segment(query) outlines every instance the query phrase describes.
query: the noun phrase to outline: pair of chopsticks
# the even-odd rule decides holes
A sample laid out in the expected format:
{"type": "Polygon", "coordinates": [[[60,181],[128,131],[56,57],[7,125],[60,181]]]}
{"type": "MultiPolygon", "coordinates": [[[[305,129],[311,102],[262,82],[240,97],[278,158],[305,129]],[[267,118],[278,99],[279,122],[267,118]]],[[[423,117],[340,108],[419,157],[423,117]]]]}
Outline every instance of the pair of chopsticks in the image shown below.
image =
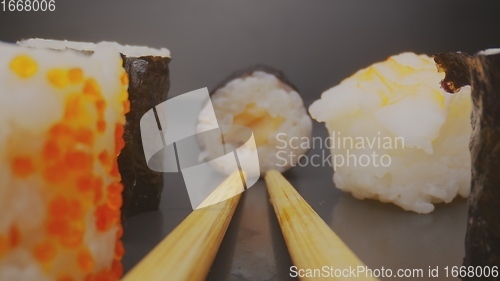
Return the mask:
{"type": "MultiPolygon", "coordinates": [[[[236,172],[227,178],[202,204],[208,206],[194,211],[137,265],[124,277],[124,281],[161,281],[165,280],[180,281],[193,281],[205,279],[236,208],[241,196],[236,189],[242,184],[240,174],[236,172]],[[236,196],[213,205],[209,204],[229,192],[233,192],[236,196]]],[[[365,266],[319,216],[284,177],[277,171],[269,171],[265,177],[268,191],[288,249],[293,262],[298,269],[322,270],[323,265],[340,270],[365,266]]],[[[300,280],[351,280],[353,276],[323,277],[304,277],[300,280]]],[[[360,276],[355,280],[378,280],[365,276],[360,276]]]]}

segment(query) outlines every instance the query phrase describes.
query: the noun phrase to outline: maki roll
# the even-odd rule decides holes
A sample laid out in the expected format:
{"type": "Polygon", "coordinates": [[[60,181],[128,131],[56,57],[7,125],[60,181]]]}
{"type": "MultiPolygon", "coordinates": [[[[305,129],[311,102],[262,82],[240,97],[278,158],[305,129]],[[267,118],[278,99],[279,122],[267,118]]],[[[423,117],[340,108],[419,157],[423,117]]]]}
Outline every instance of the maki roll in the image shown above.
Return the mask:
{"type": "MultiPolygon", "coordinates": [[[[140,118],[150,109],[166,100],[170,85],[168,65],[170,61],[170,53],[168,49],[154,49],[146,47],[122,45],[112,42],[104,42],[97,44],[114,47],[122,54],[123,66],[129,76],[123,76],[124,82],[128,84],[130,112],[126,114],[126,121],[124,135],[125,145],[118,159],[120,172],[122,176],[122,182],[124,186],[122,216],[126,218],[145,211],[153,211],[158,209],[163,188],[163,174],[149,169],[147,165],[144,153],[140,130],[140,118]]],[[[97,45],[92,43],[35,39],[18,42],[24,46],[61,50],[70,49],[90,53],[94,51],[97,45]]]]}
{"type": "Polygon", "coordinates": [[[31,49],[10,44],[0,43],[0,144],[0,272],[0,280],[118,280],[122,273],[121,257],[124,251],[120,238],[122,234],[120,215],[122,186],[116,157],[125,144],[122,137],[128,100],[126,73],[121,66],[122,59],[116,49],[97,45],[92,56],[74,52],[61,52],[31,49]]]}
{"type": "Polygon", "coordinates": [[[463,261],[464,268],[482,268],[489,271],[462,276],[462,280],[498,280],[497,274],[488,269],[497,270],[500,263],[500,216],[498,209],[500,198],[500,176],[499,171],[500,143],[500,110],[500,49],[490,49],[471,56],[463,52],[439,54],[435,56],[435,61],[439,69],[446,74],[442,82],[443,88],[450,93],[455,93],[465,86],[470,85],[472,89],[471,95],[473,106],[471,120],[473,131],[470,140],[470,147],[472,166],[471,194],[468,199],[468,207],[467,230],[465,241],[465,257],[463,261]]]}
{"type": "MultiPolygon", "coordinates": [[[[261,174],[273,169],[283,172],[296,165],[300,157],[308,152],[312,129],[312,121],[305,108],[301,97],[297,88],[288,81],[282,72],[267,66],[256,66],[237,72],[228,78],[211,92],[211,104],[207,103],[199,115],[198,131],[205,131],[205,128],[213,128],[216,121],[222,127],[228,127],[233,125],[249,127],[253,132],[258,155],[261,174]],[[292,139],[302,140],[306,145],[288,145],[292,139]],[[217,120],[211,118],[209,106],[213,106],[217,120]]],[[[243,144],[246,140],[238,129],[233,129],[223,133],[223,142],[232,150],[243,144]]],[[[200,137],[199,142],[207,159],[217,158],[218,149],[209,138],[200,137]]],[[[218,162],[220,167],[215,167],[226,173],[223,162],[218,162]]],[[[245,162],[244,155],[240,162],[245,162]]],[[[245,149],[254,149],[252,146],[245,149]]]]}
{"type": "Polygon", "coordinates": [[[470,88],[465,87],[453,96],[440,89],[440,82],[445,74],[439,73],[431,57],[409,53],[404,53],[389,58],[359,71],[336,86],[323,93],[320,100],[315,101],[309,108],[310,115],[319,122],[325,122],[331,142],[332,163],[334,170],[333,180],[337,188],[351,193],[358,199],[371,198],[393,203],[404,209],[420,213],[431,213],[434,209],[434,203],[451,202],[456,196],[467,197],[470,190],[470,158],[468,146],[471,129],[469,118],[471,111],[470,88]]]}

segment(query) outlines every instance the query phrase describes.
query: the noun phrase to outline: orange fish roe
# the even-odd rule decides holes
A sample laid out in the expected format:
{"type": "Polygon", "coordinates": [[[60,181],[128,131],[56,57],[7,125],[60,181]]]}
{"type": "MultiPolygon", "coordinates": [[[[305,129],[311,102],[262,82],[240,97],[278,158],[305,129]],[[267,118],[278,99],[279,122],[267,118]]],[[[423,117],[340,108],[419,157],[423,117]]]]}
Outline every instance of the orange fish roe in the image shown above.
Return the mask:
{"type": "Polygon", "coordinates": [[[56,138],[60,138],[67,137],[71,136],[73,132],[71,127],[65,123],[60,122],[62,123],[57,123],[50,128],[49,131],[50,136],[56,138]]]}
{"type": "Polygon", "coordinates": [[[115,183],[111,184],[108,188],[108,194],[107,203],[111,210],[118,210],[122,206],[123,200],[122,196],[123,186],[121,183],[115,183]]]}
{"type": "Polygon", "coordinates": [[[123,256],[125,252],[125,250],[122,242],[120,241],[119,240],[116,244],[115,249],[115,259],[121,259],[123,256]]]}
{"type": "Polygon", "coordinates": [[[61,274],[57,279],[56,281],[74,281],[75,279],[71,276],[67,274],[61,274]]]}
{"type": "Polygon", "coordinates": [[[116,238],[119,239],[123,236],[123,227],[120,223],[118,226],[118,230],[116,234],[116,238]]]}
{"type": "Polygon", "coordinates": [[[8,238],[9,247],[14,248],[18,246],[20,244],[21,240],[21,236],[19,230],[19,228],[15,224],[11,226],[9,231],[8,238]]]}
{"type": "Polygon", "coordinates": [[[123,86],[128,86],[129,84],[129,78],[127,73],[125,72],[124,72],[121,77],[121,82],[123,86]]]}
{"type": "Polygon", "coordinates": [[[64,218],[68,213],[71,208],[69,200],[61,196],[58,196],[54,198],[49,202],[49,214],[51,218],[64,218]]]}
{"type": "Polygon", "coordinates": [[[73,68],[68,71],[68,79],[70,83],[75,84],[81,83],[83,80],[83,72],[81,69],[77,68],[73,68]]]}
{"type": "Polygon", "coordinates": [[[78,94],[70,94],[66,99],[66,103],[64,115],[64,119],[68,121],[77,121],[82,118],[84,118],[87,114],[87,109],[85,105],[85,101],[82,95],[78,94]]]}
{"type": "Polygon", "coordinates": [[[71,200],[69,200],[69,205],[70,204],[68,212],[66,215],[71,220],[79,220],[83,219],[84,214],[83,210],[82,205],[79,200],[73,199],[71,200]]]}
{"type": "Polygon", "coordinates": [[[67,177],[68,173],[66,168],[67,168],[64,164],[60,162],[56,162],[55,164],[47,165],[43,170],[43,176],[45,180],[49,183],[60,183],[64,181],[67,177]]]}
{"type": "Polygon", "coordinates": [[[80,202],[75,199],[67,199],[61,196],[58,196],[51,200],[49,204],[49,220],[47,225],[49,234],[55,236],[57,238],[61,245],[67,248],[75,248],[79,246],[83,243],[84,231],[85,227],[83,221],[84,215],[84,211],[80,202]]]}
{"type": "Polygon", "coordinates": [[[122,263],[118,260],[116,258],[113,262],[112,267],[112,271],[115,277],[118,278],[123,275],[123,267],[122,263]]]}
{"type": "Polygon", "coordinates": [[[124,109],[124,113],[129,113],[130,111],[130,99],[129,101],[128,99],[124,101],[123,104],[124,109]]]}
{"type": "Polygon", "coordinates": [[[59,157],[61,153],[61,151],[56,141],[52,140],[48,140],[44,145],[42,152],[42,154],[43,160],[48,161],[53,160],[59,157]]]}
{"type": "Polygon", "coordinates": [[[107,199],[107,203],[110,209],[117,210],[118,210],[121,208],[123,201],[122,195],[120,194],[113,194],[109,193],[107,199]]]}
{"type": "Polygon", "coordinates": [[[9,246],[8,240],[7,237],[1,234],[0,235],[0,258],[1,258],[8,252],[9,246]]]}
{"type": "Polygon", "coordinates": [[[91,254],[88,249],[84,248],[85,249],[80,250],[77,255],[77,264],[80,270],[85,273],[91,272],[94,266],[94,260],[91,254]]]}
{"type": "Polygon", "coordinates": [[[107,270],[103,270],[95,274],[91,274],[86,277],[85,280],[86,281],[113,281],[118,279],[111,271],[107,270]]]}
{"type": "Polygon", "coordinates": [[[84,175],[77,180],[77,190],[82,193],[93,191],[93,185],[92,187],[93,181],[92,177],[88,175],[84,175]]]}
{"type": "Polygon", "coordinates": [[[112,176],[116,178],[121,180],[121,176],[119,172],[118,164],[116,162],[114,163],[113,163],[110,173],[112,176]]]}
{"type": "Polygon", "coordinates": [[[32,159],[28,156],[16,156],[18,157],[14,157],[11,161],[11,170],[14,175],[21,178],[26,177],[32,174],[35,170],[35,166],[32,159]]]}
{"type": "Polygon", "coordinates": [[[76,150],[71,150],[66,153],[65,158],[65,163],[69,169],[74,170],[87,170],[91,168],[92,164],[92,156],[88,153],[82,151],[76,150]]]}
{"type": "Polygon", "coordinates": [[[26,55],[19,55],[12,60],[10,64],[10,69],[21,78],[29,78],[36,74],[38,67],[37,63],[30,57],[26,55]]]}
{"type": "Polygon", "coordinates": [[[86,174],[77,179],[77,190],[82,193],[99,190],[102,189],[102,185],[103,185],[102,179],[98,177],[93,177],[95,176],[88,174],[86,174]]]}
{"type": "Polygon", "coordinates": [[[101,99],[100,99],[95,102],[95,103],[99,117],[101,117],[102,119],[105,110],[106,108],[106,104],[105,100],[101,99]]]}
{"type": "Polygon", "coordinates": [[[85,128],[80,128],[78,129],[77,129],[74,135],[74,138],[76,142],[84,144],[90,146],[92,146],[94,142],[94,136],[93,132],[89,129],[85,128]]]}
{"type": "Polygon", "coordinates": [[[56,68],[52,69],[47,72],[47,79],[51,85],[59,89],[61,89],[67,86],[69,82],[68,72],[62,69],[56,68]]]}
{"type": "Polygon", "coordinates": [[[108,152],[105,150],[101,152],[98,156],[98,158],[102,165],[107,166],[108,166],[110,160],[110,156],[108,152]]]}
{"type": "Polygon", "coordinates": [[[85,81],[83,89],[83,93],[89,97],[98,98],[102,95],[101,94],[100,88],[96,80],[92,78],[90,78],[85,81]]]}
{"type": "Polygon", "coordinates": [[[58,196],[50,201],[49,206],[49,214],[53,217],[60,217],[72,219],[79,219],[83,217],[83,212],[81,204],[78,200],[74,199],[68,199],[62,196],[58,196]]]}
{"type": "Polygon", "coordinates": [[[101,192],[102,194],[103,184],[103,180],[100,178],[98,177],[94,179],[93,188],[94,192],[101,192]]]}
{"type": "Polygon", "coordinates": [[[79,226],[72,226],[67,229],[65,234],[60,237],[59,240],[60,244],[64,247],[69,248],[76,248],[82,245],[84,236],[84,230],[83,225],[79,226]]]}
{"type": "Polygon", "coordinates": [[[121,194],[124,188],[122,183],[116,182],[114,182],[108,186],[108,192],[111,194],[121,194]]]}
{"type": "Polygon", "coordinates": [[[98,204],[102,199],[103,195],[102,184],[101,185],[98,189],[97,186],[94,190],[94,196],[93,200],[94,204],[98,204]]]}
{"type": "Polygon", "coordinates": [[[65,235],[68,231],[69,227],[69,223],[67,221],[58,219],[51,219],[46,223],[48,235],[49,234],[57,237],[65,235]]]}
{"type": "Polygon", "coordinates": [[[119,222],[119,210],[115,210],[111,209],[108,205],[102,205],[98,206],[95,212],[96,222],[96,226],[97,230],[103,232],[109,230],[111,226],[112,226],[118,222],[119,222]]]}
{"type": "Polygon", "coordinates": [[[116,154],[120,154],[119,153],[123,148],[125,146],[125,142],[123,138],[124,130],[124,126],[121,124],[116,124],[115,127],[115,146],[116,154]]]}
{"type": "Polygon", "coordinates": [[[57,252],[57,250],[56,246],[52,241],[49,240],[42,242],[35,245],[33,252],[33,254],[36,260],[41,263],[44,263],[52,261],[55,257],[57,252]]]}
{"type": "Polygon", "coordinates": [[[103,120],[98,120],[97,123],[97,130],[99,133],[103,133],[106,129],[106,122],[103,120]]]}

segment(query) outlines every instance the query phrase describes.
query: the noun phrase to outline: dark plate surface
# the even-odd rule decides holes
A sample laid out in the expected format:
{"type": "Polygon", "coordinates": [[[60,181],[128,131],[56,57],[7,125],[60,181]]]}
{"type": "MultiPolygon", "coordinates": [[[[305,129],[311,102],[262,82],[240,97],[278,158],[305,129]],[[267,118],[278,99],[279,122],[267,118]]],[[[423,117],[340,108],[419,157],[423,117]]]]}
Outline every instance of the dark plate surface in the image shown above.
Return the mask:
{"type": "MultiPolygon", "coordinates": [[[[417,280],[438,280],[428,276],[429,267],[434,268],[439,267],[441,280],[445,274],[444,267],[460,266],[464,253],[464,246],[466,214],[466,200],[458,199],[449,204],[439,204],[433,213],[424,215],[407,212],[391,204],[385,204],[370,200],[360,201],[334,187],[332,179],[333,171],[331,167],[313,167],[309,165],[294,168],[286,173],[286,177],[314,209],[348,246],[372,269],[392,269],[394,274],[398,269],[423,269],[424,277],[417,280]]],[[[260,181],[244,193],[212,268],[207,280],[219,281],[228,280],[235,281],[294,280],[290,275],[291,260],[267,193],[264,181],[260,181]]],[[[181,174],[165,174],[166,182],[160,211],[141,214],[125,222],[125,234],[123,240],[127,250],[124,260],[125,269],[129,270],[191,212],[190,205],[181,174]]],[[[315,124],[314,135],[326,137],[327,133],[322,124],[315,124]]],[[[309,155],[329,153],[327,150],[313,149],[309,155]]]]}

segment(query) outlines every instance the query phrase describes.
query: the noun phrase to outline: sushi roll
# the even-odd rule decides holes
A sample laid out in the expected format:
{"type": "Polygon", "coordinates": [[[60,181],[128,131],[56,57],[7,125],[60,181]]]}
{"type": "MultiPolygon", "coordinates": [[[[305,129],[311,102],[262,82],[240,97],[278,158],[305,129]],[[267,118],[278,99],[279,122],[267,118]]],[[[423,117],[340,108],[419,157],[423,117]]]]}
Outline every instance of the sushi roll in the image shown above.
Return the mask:
{"type": "Polygon", "coordinates": [[[117,49],[97,45],[92,56],[69,51],[63,52],[32,49],[0,42],[0,170],[0,269],[0,281],[23,280],[27,281],[60,280],[118,280],[122,273],[121,258],[124,252],[120,238],[122,234],[120,215],[122,186],[116,157],[124,146],[123,135],[128,99],[126,73],[121,66],[122,61],[117,49]]]}
{"type": "MultiPolygon", "coordinates": [[[[124,219],[146,211],[153,211],[158,209],[163,188],[163,174],[149,169],[145,159],[140,129],[140,118],[150,109],[166,100],[170,85],[169,74],[170,51],[164,48],[156,49],[147,47],[123,45],[113,42],[103,42],[98,44],[114,47],[121,53],[124,67],[128,75],[123,77],[129,84],[129,99],[130,111],[126,116],[126,121],[124,135],[125,145],[118,159],[120,172],[122,176],[122,182],[124,186],[122,215],[124,219]]],[[[61,50],[69,49],[92,53],[97,45],[93,43],[36,39],[31,39],[19,42],[23,46],[61,50]]]]}
{"type": "Polygon", "coordinates": [[[404,209],[420,213],[431,213],[434,209],[434,203],[451,202],[456,196],[467,197],[470,191],[470,157],[468,146],[471,129],[469,118],[471,113],[470,88],[466,87],[454,95],[449,94],[440,88],[440,82],[444,77],[444,73],[439,73],[431,57],[409,53],[402,53],[363,69],[322,94],[321,99],[314,102],[309,109],[311,116],[318,121],[326,124],[331,142],[332,165],[335,171],[333,179],[337,188],[351,193],[358,199],[370,198],[393,203],[404,209]]]}
{"type": "MultiPolygon", "coordinates": [[[[202,132],[214,127],[216,121],[220,127],[229,127],[233,125],[249,127],[253,132],[258,155],[261,174],[273,169],[283,172],[296,165],[300,157],[308,152],[308,145],[296,146],[282,145],[294,139],[310,140],[312,131],[312,121],[305,108],[298,90],[285,77],[282,72],[267,66],[256,66],[237,72],[228,78],[211,92],[211,104],[207,103],[199,115],[198,131],[202,132]],[[211,110],[210,106],[213,106],[217,120],[212,119],[210,114],[211,110]]],[[[238,129],[223,132],[224,142],[232,151],[247,141],[238,129]]],[[[200,137],[199,142],[205,158],[214,159],[218,157],[218,148],[213,144],[217,144],[209,138],[200,137]]],[[[219,160],[216,169],[226,173],[224,162],[219,160]]],[[[238,161],[245,162],[244,157],[238,161]]]]}
{"type": "MultiPolygon", "coordinates": [[[[465,256],[462,263],[465,268],[497,268],[500,263],[500,215],[498,211],[500,200],[500,179],[499,175],[500,139],[500,115],[498,110],[500,103],[500,48],[483,50],[475,55],[469,55],[463,52],[438,54],[434,57],[439,70],[446,74],[442,82],[443,88],[450,93],[455,93],[465,86],[470,85],[472,91],[471,95],[473,104],[473,109],[471,121],[473,130],[470,140],[470,147],[472,167],[471,193],[468,199],[468,207],[467,230],[465,240],[465,256]]],[[[464,276],[462,280],[486,280],[490,277],[469,275],[464,276]]]]}

